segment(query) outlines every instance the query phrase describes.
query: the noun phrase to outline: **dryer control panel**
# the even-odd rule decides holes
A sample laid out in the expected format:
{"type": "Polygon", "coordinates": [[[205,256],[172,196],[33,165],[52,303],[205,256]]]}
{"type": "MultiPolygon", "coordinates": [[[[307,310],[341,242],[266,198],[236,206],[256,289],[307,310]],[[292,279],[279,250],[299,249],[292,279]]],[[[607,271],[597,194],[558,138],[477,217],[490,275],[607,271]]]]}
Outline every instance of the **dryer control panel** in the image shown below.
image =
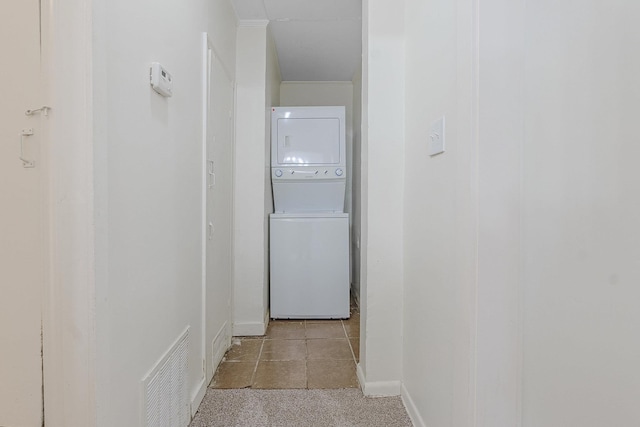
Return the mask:
{"type": "Polygon", "coordinates": [[[272,179],[277,180],[309,180],[346,179],[346,175],[344,169],[340,167],[290,167],[288,168],[282,167],[280,168],[272,168],[272,179]]]}

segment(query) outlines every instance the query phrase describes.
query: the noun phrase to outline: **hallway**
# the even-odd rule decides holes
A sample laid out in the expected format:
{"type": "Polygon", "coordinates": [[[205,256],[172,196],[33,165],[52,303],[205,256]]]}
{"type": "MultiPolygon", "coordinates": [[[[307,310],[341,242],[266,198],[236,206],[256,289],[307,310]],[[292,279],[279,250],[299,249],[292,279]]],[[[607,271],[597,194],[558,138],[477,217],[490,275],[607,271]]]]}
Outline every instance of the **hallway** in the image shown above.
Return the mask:
{"type": "Polygon", "coordinates": [[[352,304],[350,319],[341,320],[271,320],[265,336],[249,337],[234,337],[232,345],[217,370],[200,407],[191,423],[190,427],[237,426],[324,426],[365,427],[413,426],[400,397],[367,398],[362,395],[355,370],[359,359],[360,316],[356,306],[352,304]]]}
{"type": "Polygon", "coordinates": [[[415,426],[639,426],[640,284],[640,147],[636,123],[640,112],[639,2],[505,1],[334,0],[324,3],[287,0],[223,0],[146,3],[121,0],[30,3],[31,17],[21,15],[22,2],[14,2],[6,15],[7,110],[2,125],[4,174],[2,251],[3,315],[0,426],[52,427],[187,426],[205,398],[221,393],[258,397],[262,392],[319,396],[326,390],[401,397],[415,426]],[[269,214],[274,210],[269,166],[270,109],[311,103],[344,106],[351,175],[350,188],[352,286],[361,303],[360,353],[344,322],[273,322],[269,330],[269,214]],[[346,77],[288,75],[285,52],[274,41],[282,36],[311,55],[321,50],[289,35],[288,26],[320,41],[336,35],[341,47],[349,33],[362,41],[346,77]],[[149,81],[151,63],[160,62],[175,80],[171,98],[155,92],[149,81]],[[350,5],[349,23],[330,12],[329,4],[350,5]],[[21,43],[31,43],[34,61],[20,67],[21,43]],[[435,140],[446,142],[445,152],[434,154],[435,140]],[[237,375],[225,375],[223,369],[245,366],[237,375]],[[216,368],[230,346],[230,351],[213,383],[216,368]]]}

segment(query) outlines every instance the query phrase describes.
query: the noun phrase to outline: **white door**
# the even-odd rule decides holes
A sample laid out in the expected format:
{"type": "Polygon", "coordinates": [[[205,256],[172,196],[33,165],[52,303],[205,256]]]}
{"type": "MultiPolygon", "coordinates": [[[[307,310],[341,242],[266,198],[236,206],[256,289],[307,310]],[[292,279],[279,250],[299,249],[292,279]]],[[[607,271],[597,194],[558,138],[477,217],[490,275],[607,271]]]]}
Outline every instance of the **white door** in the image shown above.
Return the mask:
{"type": "Polygon", "coordinates": [[[207,366],[207,379],[212,378],[216,362],[220,360],[228,346],[231,332],[231,288],[232,266],[232,217],[233,195],[233,121],[234,95],[233,83],[220,60],[210,48],[209,53],[208,106],[206,154],[208,176],[206,198],[206,313],[205,318],[207,366]]]}
{"type": "Polygon", "coordinates": [[[42,426],[41,297],[43,282],[44,251],[41,180],[43,169],[40,154],[41,127],[42,115],[37,112],[29,116],[25,115],[25,110],[41,108],[39,0],[19,0],[6,5],[0,19],[0,51],[2,55],[2,85],[0,100],[0,426],[42,426]]]}

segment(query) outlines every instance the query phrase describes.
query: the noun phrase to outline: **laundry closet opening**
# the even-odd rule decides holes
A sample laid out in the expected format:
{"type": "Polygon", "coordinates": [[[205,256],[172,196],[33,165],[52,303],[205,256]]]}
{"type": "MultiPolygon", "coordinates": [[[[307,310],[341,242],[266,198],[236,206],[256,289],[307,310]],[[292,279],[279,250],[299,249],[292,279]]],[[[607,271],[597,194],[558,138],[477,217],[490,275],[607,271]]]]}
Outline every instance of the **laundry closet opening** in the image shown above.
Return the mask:
{"type": "MultiPolygon", "coordinates": [[[[348,227],[344,263],[347,267],[349,293],[357,303],[360,299],[360,123],[361,119],[362,5],[360,0],[334,1],[319,8],[314,2],[275,2],[258,0],[254,2],[233,2],[239,18],[236,51],[236,86],[234,176],[234,221],[233,336],[264,335],[270,318],[274,317],[271,293],[272,265],[270,215],[292,213],[289,206],[279,212],[274,205],[273,179],[284,179],[273,175],[271,144],[273,110],[286,107],[341,107],[344,115],[338,132],[343,132],[344,146],[327,156],[338,156],[338,163],[322,163],[323,159],[290,159],[290,166],[315,167],[314,171],[299,171],[293,177],[305,176],[308,182],[319,175],[309,175],[318,171],[325,178],[324,187],[328,191],[343,181],[343,204],[339,206],[305,208],[308,214],[325,212],[344,213],[348,227]],[[340,176],[336,175],[336,169],[340,169],[340,176]]],[[[313,318],[348,317],[348,312],[341,314],[297,314],[292,317],[313,318]]],[[[306,191],[300,187],[291,198],[298,201],[314,191],[306,191]]],[[[293,135],[287,135],[282,141],[281,149],[292,142],[293,135]]],[[[282,185],[288,188],[295,186],[287,168],[288,180],[282,185]]],[[[312,205],[324,197],[320,196],[314,201],[306,200],[312,205]]],[[[321,125],[315,132],[325,132],[321,125]]],[[[322,255],[335,252],[325,249],[322,255]]]]}
{"type": "Polygon", "coordinates": [[[350,303],[358,304],[360,300],[361,152],[362,4],[360,0],[330,1],[318,6],[316,1],[232,1],[239,19],[236,50],[235,137],[234,168],[234,214],[232,323],[234,336],[263,336],[272,318],[311,319],[347,319],[350,315],[350,303]],[[278,153],[272,153],[272,114],[279,112],[298,114],[303,110],[318,113],[310,134],[317,139],[337,137],[341,145],[322,154],[299,140],[297,124],[291,127],[293,117],[281,117],[289,132],[279,143],[283,153],[292,146],[298,147],[278,160],[285,163],[273,169],[278,153]],[[314,295],[299,307],[286,286],[280,295],[273,282],[275,274],[301,286],[316,279],[314,295]],[[305,245],[314,233],[324,239],[321,244],[304,247],[310,264],[286,266],[287,259],[301,259],[301,250],[291,250],[291,245],[305,245]],[[337,277],[345,283],[336,291],[337,309],[322,289],[322,282],[337,277]],[[296,214],[306,215],[305,219],[284,218],[296,214]],[[278,300],[291,305],[280,311],[278,300]],[[302,277],[307,269],[315,269],[315,273],[302,277]],[[274,189],[274,182],[287,190],[274,189]],[[328,107],[338,107],[334,115],[328,107]],[[313,181],[319,185],[305,189],[313,181]],[[282,251],[273,253],[274,245],[282,251]],[[296,152],[302,147],[308,151],[296,152]],[[290,206],[299,202],[301,207],[290,206]]]}

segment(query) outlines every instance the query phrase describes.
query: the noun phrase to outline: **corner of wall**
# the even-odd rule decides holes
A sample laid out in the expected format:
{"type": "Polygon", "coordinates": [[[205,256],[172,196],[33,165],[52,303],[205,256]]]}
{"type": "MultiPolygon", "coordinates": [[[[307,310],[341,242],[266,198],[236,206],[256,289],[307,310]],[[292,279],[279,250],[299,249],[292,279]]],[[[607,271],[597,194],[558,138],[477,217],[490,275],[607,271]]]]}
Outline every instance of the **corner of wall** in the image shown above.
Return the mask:
{"type": "Polygon", "coordinates": [[[279,87],[272,89],[270,79],[274,64],[269,55],[267,20],[240,21],[238,26],[237,63],[236,118],[234,212],[234,322],[233,329],[235,335],[263,335],[266,327],[263,319],[268,310],[268,220],[267,211],[271,211],[269,173],[267,173],[268,156],[267,141],[268,136],[267,105],[271,103],[272,92],[278,93],[279,87]]]}
{"type": "Polygon", "coordinates": [[[362,358],[369,383],[364,383],[367,393],[389,392],[400,393],[400,383],[402,376],[402,330],[404,281],[403,252],[404,149],[405,143],[404,115],[405,81],[404,30],[404,2],[393,4],[380,0],[371,0],[363,3],[363,40],[361,170],[361,280],[362,322],[366,332],[362,337],[362,358]],[[395,174],[387,174],[389,170],[401,171],[395,174]]]}
{"type": "Polygon", "coordinates": [[[401,396],[403,403],[412,422],[415,427],[426,427],[426,424],[419,411],[416,405],[408,391],[403,384],[401,388],[401,396]]]}
{"type": "Polygon", "coordinates": [[[265,335],[266,331],[269,321],[269,310],[267,310],[265,315],[265,319],[260,322],[233,322],[233,336],[261,336],[265,335]]]}
{"type": "Polygon", "coordinates": [[[356,374],[363,394],[368,397],[376,397],[397,396],[401,394],[402,384],[400,380],[382,381],[367,381],[366,376],[361,364],[359,363],[357,366],[356,374]]]}

